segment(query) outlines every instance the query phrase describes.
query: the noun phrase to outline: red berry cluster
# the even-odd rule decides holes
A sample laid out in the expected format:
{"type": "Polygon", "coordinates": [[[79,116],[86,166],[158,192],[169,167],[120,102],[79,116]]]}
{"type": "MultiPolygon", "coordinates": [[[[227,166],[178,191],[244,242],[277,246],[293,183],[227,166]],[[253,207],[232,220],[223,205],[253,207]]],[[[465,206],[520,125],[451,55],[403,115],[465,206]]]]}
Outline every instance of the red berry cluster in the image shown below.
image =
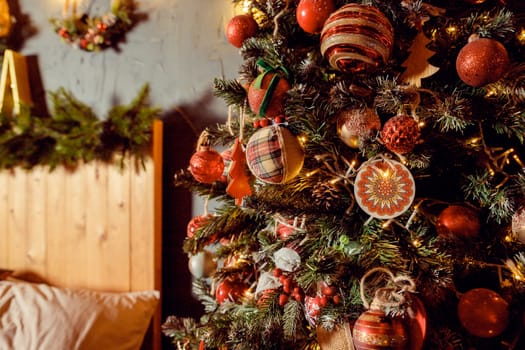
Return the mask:
{"type": "Polygon", "coordinates": [[[293,278],[290,274],[284,274],[282,270],[276,267],[273,272],[274,276],[279,278],[279,280],[282,285],[282,292],[279,296],[279,305],[284,306],[288,302],[290,297],[294,298],[296,301],[301,302],[304,300],[304,292],[302,289],[293,278]]]}
{"type": "Polygon", "coordinates": [[[322,282],[321,285],[321,294],[316,297],[319,297],[319,305],[322,307],[326,306],[330,300],[332,301],[334,305],[338,305],[341,301],[341,296],[337,294],[337,289],[335,286],[327,284],[326,282],[322,282]]]}
{"type": "Polygon", "coordinates": [[[265,118],[254,120],[253,124],[254,128],[263,128],[269,125],[273,121],[274,124],[280,124],[285,122],[286,120],[285,116],[280,115],[273,118],[265,118]]]}

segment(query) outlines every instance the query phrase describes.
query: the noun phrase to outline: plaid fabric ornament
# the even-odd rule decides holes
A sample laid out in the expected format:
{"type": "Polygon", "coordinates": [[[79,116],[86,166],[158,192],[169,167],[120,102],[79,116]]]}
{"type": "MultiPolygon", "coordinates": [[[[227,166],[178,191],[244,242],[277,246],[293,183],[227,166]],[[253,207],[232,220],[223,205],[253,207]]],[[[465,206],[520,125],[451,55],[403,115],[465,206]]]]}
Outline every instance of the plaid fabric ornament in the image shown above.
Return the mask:
{"type": "Polygon", "coordinates": [[[255,177],[264,182],[272,184],[283,184],[296,177],[302,168],[304,161],[304,151],[297,138],[285,127],[278,125],[272,125],[267,127],[260,129],[251,136],[246,146],[246,156],[248,167],[255,177]]]}

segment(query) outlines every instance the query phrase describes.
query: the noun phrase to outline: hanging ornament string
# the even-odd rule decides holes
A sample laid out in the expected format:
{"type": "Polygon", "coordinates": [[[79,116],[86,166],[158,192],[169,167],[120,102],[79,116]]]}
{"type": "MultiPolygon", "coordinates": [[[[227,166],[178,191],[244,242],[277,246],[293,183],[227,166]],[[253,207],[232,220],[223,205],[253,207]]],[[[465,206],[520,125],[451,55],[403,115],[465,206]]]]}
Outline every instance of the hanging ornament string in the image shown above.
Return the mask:
{"type": "Polygon", "coordinates": [[[370,270],[363,276],[360,282],[360,294],[362,302],[366,309],[379,310],[384,311],[391,308],[399,308],[406,303],[406,299],[405,294],[408,292],[414,293],[416,290],[416,286],[414,280],[408,276],[402,275],[395,276],[389,269],[378,267],[370,270]],[[381,272],[387,275],[389,279],[387,279],[387,287],[381,287],[376,290],[372,303],[369,303],[366,296],[366,279],[370,277],[373,273],[381,272]]]}
{"type": "Polygon", "coordinates": [[[91,52],[99,51],[111,47],[116,48],[117,44],[123,40],[126,34],[135,24],[134,19],[135,3],[130,0],[110,0],[110,12],[106,13],[101,16],[91,17],[88,13],[92,6],[92,2],[88,7],[87,13],[77,14],[77,0],[73,0],[70,7],[70,0],[65,0],[63,11],[63,19],[51,18],[50,22],[53,26],[56,33],[61,37],[63,41],[71,45],[72,47],[91,52]],[[71,15],[68,14],[71,6],[71,15]]]}
{"type": "MultiPolygon", "coordinates": [[[[241,142],[244,140],[244,128],[246,117],[245,112],[246,104],[246,100],[244,106],[240,106],[239,109],[239,135],[238,137],[241,142]]],[[[228,131],[231,136],[235,136],[235,132],[234,132],[232,124],[233,124],[233,109],[232,105],[228,105],[228,112],[226,125],[228,131]]]]}
{"type": "Polygon", "coordinates": [[[279,28],[279,21],[280,19],[289,8],[290,2],[290,0],[286,0],[286,3],[285,8],[280,11],[274,18],[274,28],[273,35],[274,39],[277,37],[279,28]]]}

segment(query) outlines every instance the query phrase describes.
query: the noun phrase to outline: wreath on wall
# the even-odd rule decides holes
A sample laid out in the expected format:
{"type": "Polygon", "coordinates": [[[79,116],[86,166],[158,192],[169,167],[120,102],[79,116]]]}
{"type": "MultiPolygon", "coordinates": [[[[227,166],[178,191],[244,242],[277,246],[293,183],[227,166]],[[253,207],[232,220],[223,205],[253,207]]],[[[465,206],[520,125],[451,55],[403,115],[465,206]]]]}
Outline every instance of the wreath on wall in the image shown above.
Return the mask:
{"type": "Polygon", "coordinates": [[[38,165],[47,166],[52,170],[59,165],[73,168],[81,162],[97,160],[118,164],[123,168],[129,155],[134,159],[136,167],[144,166],[144,161],[150,154],[152,138],[152,121],[160,117],[160,109],[149,106],[149,87],[146,83],[139,93],[129,105],[118,105],[111,108],[104,119],[97,116],[90,107],[84,104],[63,88],[50,93],[53,108],[49,116],[33,116],[29,106],[23,106],[21,113],[14,118],[0,114],[0,169],[10,169],[16,167],[30,169],[38,165]]]}
{"type": "Polygon", "coordinates": [[[94,52],[103,50],[109,48],[114,48],[125,38],[125,34],[135,25],[134,14],[136,7],[134,1],[124,0],[115,0],[111,2],[111,11],[102,15],[93,17],[85,13],[78,15],[76,9],[76,0],[73,0],[72,12],[69,16],[69,1],[66,0],[64,6],[64,13],[62,19],[52,18],[50,20],[55,32],[61,37],[63,41],[74,47],[85,51],[94,52]]]}

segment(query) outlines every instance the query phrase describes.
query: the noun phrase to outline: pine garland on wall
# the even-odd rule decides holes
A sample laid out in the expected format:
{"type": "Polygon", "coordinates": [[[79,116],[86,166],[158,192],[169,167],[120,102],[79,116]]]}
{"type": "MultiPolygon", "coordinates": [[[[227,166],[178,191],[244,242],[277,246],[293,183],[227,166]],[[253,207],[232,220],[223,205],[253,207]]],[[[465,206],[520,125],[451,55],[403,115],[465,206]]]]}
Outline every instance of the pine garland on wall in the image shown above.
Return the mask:
{"type": "Polygon", "coordinates": [[[20,114],[13,118],[0,113],[0,169],[19,167],[30,169],[38,165],[47,166],[52,170],[59,165],[74,167],[80,163],[98,160],[109,162],[118,162],[122,167],[125,156],[130,156],[136,160],[136,165],[141,165],[146,156],[152,139],[152,124],[154,119],[160,117],[160,109],[150,106],[148,101],[149,93],[149,85],[145,84],[130,104],[113,106],[107,113],[106,118],[101,118],[89,107],[63,88],[50,93],[50,100],[53,106],[49,116],[34,116],[28,106],[24,106],[20,114]]]}

